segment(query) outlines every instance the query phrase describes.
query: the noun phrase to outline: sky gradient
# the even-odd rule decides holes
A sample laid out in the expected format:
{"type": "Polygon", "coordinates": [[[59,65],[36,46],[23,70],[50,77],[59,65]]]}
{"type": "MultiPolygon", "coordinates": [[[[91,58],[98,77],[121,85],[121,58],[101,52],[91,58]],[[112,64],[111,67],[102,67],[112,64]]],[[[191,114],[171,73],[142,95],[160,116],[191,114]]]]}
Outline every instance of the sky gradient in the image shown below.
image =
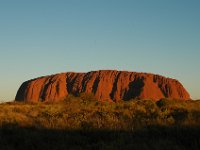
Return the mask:
{"type": "Polygon", "coordinates": [[[85,72],[93,70],[110,69],[115,70],[124,70],[140,72],[147,72],[164,75],[164,76],[178,79],[188,91],[193,99],[200,99],[200,6],[200,0],[114,0],[33,0],[2,0],[0,3],[0,83],[0,101],[13,101],[19,87],[24,81],[41,76],[63,72],[73,71],[78,72],[85,72]]]}

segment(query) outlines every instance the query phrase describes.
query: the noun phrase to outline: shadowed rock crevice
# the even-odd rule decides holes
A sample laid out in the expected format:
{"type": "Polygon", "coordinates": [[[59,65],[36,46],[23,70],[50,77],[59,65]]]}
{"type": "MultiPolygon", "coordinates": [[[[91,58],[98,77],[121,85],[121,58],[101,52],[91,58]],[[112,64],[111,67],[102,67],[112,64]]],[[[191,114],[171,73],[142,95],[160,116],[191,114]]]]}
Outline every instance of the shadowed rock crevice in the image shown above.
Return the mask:
{"type": "Polygon", "coordinates": [[[97,77],[94,82],[92,88],[92,93],[96,94],[98,86],[100,79],[101,78],[97,77]]]}
{"type": "Polygon", "coordinates": [[[76,76],[75,77],[71,76],[73,77],[69,77],[68,75],[67,80],[67,87],[68,93],[70,93],[76,96],[78,96],[78,93],[76,91],[75,92],[73,88],[76,81],[79,76],[79,74],[72,74],[76,76]]]}
{"type": "Polygon", "coordinates": [[[112,90],[110,94],[110,98],[115,101],[116,101],[115,97],[114,96],[117,91],[117,86],[118,82],[121,72],[119,72],[115,78],[115,79],[112,90]]]}
{"type": "Polygon", "coordinates": [[[79,80],[80,85],[82,85],[81,92],[82,93],[86,92],[88,83],[91,79],[91,77],[92,77],[90,72],[86,74],[83,76],[83,77],[82,81],[79,80]]]}
{"type": "Polygon", "coordinates": [[[96,71],[86,73],[72,73],[72,72],[53,75],[35,79],[24,82],[19,89],[16,96],[15,100],[18,101],[54,101],[62,100],[63,97],[69,94],[76,96],[83,92],[88,93],[93,93],[98,100],[110,100],[114,101],[123,100],[128,100],[136,98],[139,99],[149,99],[158,100],[165,97],[169,98],[180,99],[190,99],[190,96],[181,83],[174,79],[168,78],[161,76],[152,74],[144,73],[129,72],[125,71],[106,70],[96,71]]]}
{"type": "Polygon", "coordinates": [[[144,78],[142,77],[140,78],[138,78],[133,81],[129,83],[129,89],[125,94],[123,99],[125,100],[136,99],[134,98],[139,98],[140,94],[141,96],[143,85],[144,87],[144,78]]]}
{"type": "Polygon", "coordinates": [[[49,86],[51,86],[52,82],[51,83],[51,79],[49,79],[45,82],[47,82],[44,86],[42,91],[41,92],[40,97],[40,101],[45,101],[46,97],[47,89],[48,91],[49,86]]]}

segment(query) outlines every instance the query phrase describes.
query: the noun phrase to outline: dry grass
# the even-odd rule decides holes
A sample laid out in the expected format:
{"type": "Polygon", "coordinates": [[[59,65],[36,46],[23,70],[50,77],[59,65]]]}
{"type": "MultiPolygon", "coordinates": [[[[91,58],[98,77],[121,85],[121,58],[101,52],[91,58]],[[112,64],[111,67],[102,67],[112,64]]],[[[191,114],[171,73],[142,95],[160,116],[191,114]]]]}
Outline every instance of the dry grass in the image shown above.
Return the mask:
{"type": "MultiPolygon", "coordinates": [[[[13,137],[21,135],[19,139],[23,136],[31,138],[30,135],[37,139],[38,138],[42,138],[40,142],[45,142],[46,134],[47,132],[48,138],[58,139],[55,143],[56,147],[53,149],[63,149],[71,146],[72,149],[124,149],[123,146],[127,149],[136,149],[136,145],[143,149],[162,149],[166,145],[165,149],[200,149],[200,101],[185,101],[165,99],[156,102],[149,100],[133,100],[125,102],[123,101],[117,103],[107,102],[100,102],[88,95],[82,95],[79,97],[74,97],[70,95],[61,102],[52,104],[50,103],[36,103],[32,104],[28,103],[16,103],[18,102],[0,104],[0,127],[1,125],[0,135],[4,142],[4,144],[0,141],[0,149],[16,149],[15,143],[10,142],[11,148],[5,148],[6,141],[2,138],[5,136],[5,132],[10,132],[13,137]],[[77,144],[65,144],[66,140],[71,140],[77,144]],[[90,141],[96,138],[96,143],[90,141]],[[189,142],[189,146],[182,143],[189,142]],[[143,141],[149,141],[145,144],[143,141]]],[[[28,146],[32,145],[31,149],[40,149],[38,146],[34,147],[34,142],[24,140],[29,143],[23,143],[28,146]]],[[[48,144],[48,149],[52,148],[52,144],[48,144]]],[[[23,148],[18,145],[19,150],[23,148]]],[[[43,149],[47,147],[44,146],[43,149]]]]}

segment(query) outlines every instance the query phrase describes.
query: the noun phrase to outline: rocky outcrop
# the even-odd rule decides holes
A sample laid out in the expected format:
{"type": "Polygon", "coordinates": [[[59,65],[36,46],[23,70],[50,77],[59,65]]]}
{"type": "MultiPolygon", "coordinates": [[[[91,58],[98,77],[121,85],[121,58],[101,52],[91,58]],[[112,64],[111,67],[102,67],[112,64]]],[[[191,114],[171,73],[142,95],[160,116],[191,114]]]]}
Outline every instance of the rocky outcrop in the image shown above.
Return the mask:
{"type": "Polygon", "coordinates": [[[162,98],[188,99],[190,99],[190,96],[180,82],[174,79],[166,78],[162,76],[153,74],[122,71],[106,70],[99,71],[94,71],[86,73],[77,73],[71,72],[42,77],[28,81],[24,82],[19,89],[16,96],[15,101],[28,101],[32,102],[43,101],[58,101],[69,94],[77,95],[81,93],[93,93],[97,99],[102,100],[109,100],[116,101],[120,100],[141,99],[149,99],[158,100],[162,98]]]}

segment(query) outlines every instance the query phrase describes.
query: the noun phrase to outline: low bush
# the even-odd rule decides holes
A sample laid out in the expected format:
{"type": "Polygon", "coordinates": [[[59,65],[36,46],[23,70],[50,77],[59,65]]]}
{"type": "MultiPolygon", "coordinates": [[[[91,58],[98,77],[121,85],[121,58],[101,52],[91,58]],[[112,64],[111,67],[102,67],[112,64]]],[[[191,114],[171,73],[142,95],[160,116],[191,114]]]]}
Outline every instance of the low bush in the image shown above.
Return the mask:
{"type": "Polygon", "coordinates": [[[32,104],[28,103],[4,103],[0,104],[0,149],[19,149],[23,148],[15,143],[20,142],[27,146],[33,145],[27,149],[41,149],[36,145],[34,144],[34,140],[40,143],[44,149],[51,149],[52,147],[60,149],[65,149],[70,146],[73,149],[138,149],[163,149],[173,149],[177,150],[184,149],[200,149],[200,131],[198,127],[200,126],[200,101],[182,101],[178,100],[162,99],[156,102],[151,100],[136,100],[113,102],[97,101],[93,96],[84,93],[77,97],[69,95],[59,103],[36,103],[32,104]],[[46,139],[52,140],[54,139],[58,147],[54,147],[52,144],[46,145],[41,142],[50,142],[46,139]],[[7,141],[2,137],[6,135],[11,135],[6,137],[7,141]],[[1,146],[2,142],[8,145],[1,146]],[[33,143],[27,139],[32,138],[33,143]],[[17,139],[21,139],[23,141],[18,141],[17,139]],[[15,138],[10,141],[10,138],[15,138]],[[65,140],[72,140],[70,142],[65,140]],[[9,146],[11,142],[11,148],[9,146]]]}

